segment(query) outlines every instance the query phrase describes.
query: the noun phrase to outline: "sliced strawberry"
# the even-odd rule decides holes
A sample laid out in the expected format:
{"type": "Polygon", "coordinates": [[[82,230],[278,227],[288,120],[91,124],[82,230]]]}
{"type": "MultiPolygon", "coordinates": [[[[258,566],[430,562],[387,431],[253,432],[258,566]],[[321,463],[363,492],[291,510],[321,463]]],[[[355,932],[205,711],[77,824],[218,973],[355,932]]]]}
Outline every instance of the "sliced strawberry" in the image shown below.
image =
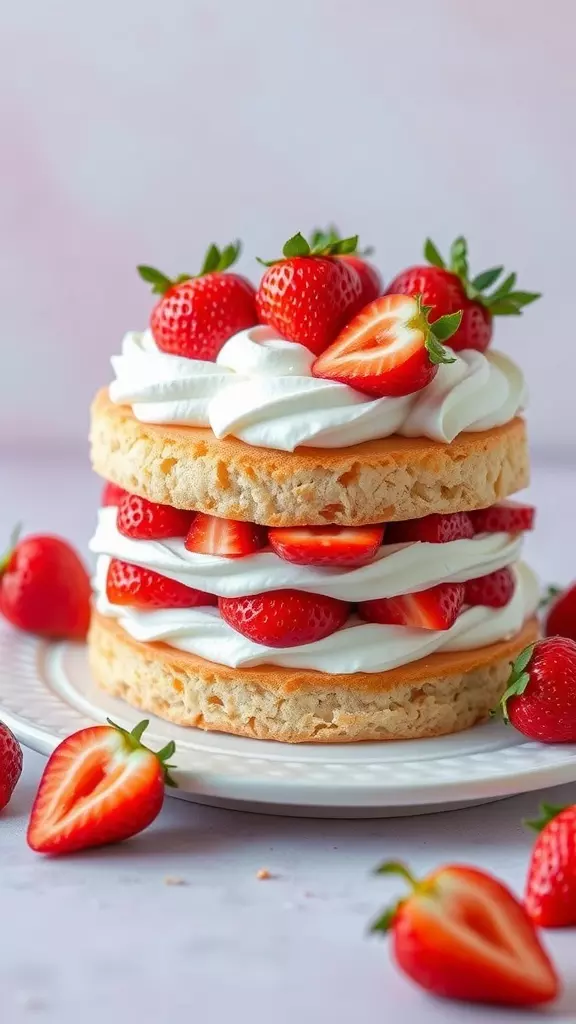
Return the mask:
{"type": "Polygon", "coordinates": [[[455,623],[464,602],[464,585],[459,583],[444,583],[420,592],[395,597],[378,599],[362,602],[358,606],[358,612],[366,621],[384,624],[396,625],[433,630],[447,630],[455,623]]]}
{"type": "Polygon", "coordinates": [[[365,565],[372,561],[382,543],[384,532],[384,525],[350,527],[330,526],[271,528],[268,532],[269,543],[278,556],[292,563],[303,565],[352,567],[365,565]]]}
{"type": "Polygon", "coordinates": [[[462,315],[458,312],[441,318],[431,325],[428,320],[428,307],[423,307],[419,297],[385,295],[369,304],[345,326],[336,339],[314,362],[311,373],[315,376],[339,381],[367,394],[382,397],[404,396],[421,390],[432,380],[438,371],[439,364],[455,362],[441,343],[457,330],[462,315]]]}
{"type": "Polygon", "coordinates": [[[186,538],[185,545],[187,550],[198,553],[227,557],[241,557],[251,554],[265,546],[267,542],[267,531],[265,527],[252,523],[220,518],[207,514],[199,512],[192,523],[186,538]]]}
{"type": "Polygon", "coordinates": [[[120,501],[128,492],[117,484],[108,481],[104,486],[101,497],[101,506],[103,507],[119,505],[120,501]]]}
{"type": "Polygon", "coordinates": [[[483,606],[495,608],[505,607],[512,599],[515,589],[515,578],[511,569],[506,567],[479,578],[467,581],[465,585],[464,604],[472,606],[483,606]]]}
{"type": "Polygon", "coordinates": [[[444,998],[499,1005],[528,1006],[547,1003],[559,995],[560,985],[554,969],[525,910],[510,890],[495,878],[473,867],[449,864],[433,872],[420,882],[402,863],[388,862],[378,869],[378,874],[399,875],[411,886],[409,895],[383,914],[372,926],[373,932],[390,932],[394,957],[401,970],[418,985],[427,991],[444,998]]]}
{"type": "Polygon", "coordinates": [[[139,496],[126,493],[119,503],[117,518],[117,528],[122,535],[135,539],[141,539],[152,540],[173,537],[186,536],[195,513],[152,502],[139,496]]]}
{"type": "Polygon", "coordinates": [[[168,760],[176,749],[172,740],[160,752],[154,753],[140,742],[148,723],[144,720],[129,733],[113,724],[83,729],[64,740],[51,755],[45,768],[32,810],[27,836],[28,844],[34,851],[49,854],[63,854],[127,839],[146,828],[157,816],[163,804],[165,784],[175,785],[170,778],[168,760]]]}
{"type": "Polygon", "coordinates": [[[515,533],[533,529],[536,511],[534,506],[514,501],[508,501],[483,509],[472,511],[470,515],[476,534],[497,532],[515,533]]]}
{"type": "Polygon", "coordinates": [[[154,571],[116,559],[112,559],[108,569],[106,585],[106,595],[111,604],[126,605],[139,609],[147,610],[167,608],[183,608],[217,604],[217,597],[186,586],[176,581],[169,579],[154,571]]]}
{"type": "Polygon", "coordinates": [[[329,597],[310,594],[290,589],[284,589],[240,598],[220,598],[218,603],[222,617],[230,626],[255,643],[278,648],[299,646],[319,640],[333,633],[344,625],[351,607],[345,602],[329,597]]]}
{"type": "Polygon", "coordinates": [[[419,542],[434,543],[446,543],[462,539],[471,539],[474,535],[474,530],[470,516],[464,512],[448,514],[434,513],[419,519],[388,523],[386,536],[388,544],[419,542]]]}

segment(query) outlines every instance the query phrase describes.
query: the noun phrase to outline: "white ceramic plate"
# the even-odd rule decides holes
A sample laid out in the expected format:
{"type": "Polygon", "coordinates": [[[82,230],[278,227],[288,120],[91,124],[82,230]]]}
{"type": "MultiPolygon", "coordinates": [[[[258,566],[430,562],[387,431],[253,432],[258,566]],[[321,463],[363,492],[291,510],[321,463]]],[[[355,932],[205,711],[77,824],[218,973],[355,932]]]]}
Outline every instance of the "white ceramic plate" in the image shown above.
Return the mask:
{"type": "MultiPolygon", "coordinates": [[[[267,813],[341,817],[368,817],[431,812],[491,800],[576,780],[576,745],[551,746],[528,742],[512,729],[494,721],[451,737],[407,742],[291,746],[181,728],[152,716],[146,742],[158,749],[170,739],[175,739],[178,790],[171,793],[193,801],[267,813]]],[[[49,754],[63,738],[78,729],[110,717],[122,725],[131,727],[144,715],[99,691],[90,677],[83,645],[48,644],[0,627],[0,716],[26,745],[49,754]]]]}

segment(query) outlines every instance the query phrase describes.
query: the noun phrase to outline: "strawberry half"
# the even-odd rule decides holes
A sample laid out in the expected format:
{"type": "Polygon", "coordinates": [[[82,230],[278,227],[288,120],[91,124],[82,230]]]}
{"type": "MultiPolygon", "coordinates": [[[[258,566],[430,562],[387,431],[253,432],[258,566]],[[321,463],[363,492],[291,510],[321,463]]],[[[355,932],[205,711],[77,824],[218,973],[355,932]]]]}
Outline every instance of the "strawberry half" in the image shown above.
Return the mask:
{"type": "Polygon", "coordinates": [[[222,618],[234,629],[255,643],[278,648],[299,646],[319,640],[333,633],[345,624],[351,607],[345,602],[329,597],[310,594],[290,589],[284,589],[238,598],[220,598],[218,603],[222,618]]]}
{"type": "Polygon", "coordinates": [[[374,559],[382,543],[385,525],[370,526],[350,527],[331,526],[270,528],[268,532],[269,543],[278,556],[289,562],[302,565],[354,567],[365,565],[374,559]]]}
{"type": "Polygon", "coordinates": [[[464,603],[464,584],[456,583],[444,583],[420,592],[388,598],[376,599],[359,603],[358,612],[365,621],[389,625],[396,625],[433,630],[447,630],[454,624],[464,603]]]}
{"type": "Polygon", "coordinates": [[[116,484],[108,481],[103,488],[101,498],[101,507],[115,506],[119,505],[120,501],[128,492],[123,488],[116,484]]]}
{"type": "Polygon", "coordinates": [[[542,803],[540,819],[525,822],[539,834],[533,849],[527,879],[524,902],[526,910],[536,926],[544,928],[576,927],[576,806],[561,807],[542,803]]]}
{"type": "Polygon", "coordinates": [[[193,521],[188,532],[185,542],[186,549],[192,552],[233,558],[249,555],[266,546],[267,540],[267,528],[252,523],[220,518],[199,512],[193,521]]]}
{"type": "Polygon", "coordinates": [[[169,579],[154,571],[117,559],[111,559],[107,573],[106,594],[109,602],[118,605],[127,605],[137,609],[150,610],[169,608],[185,608],[217,604],[217,597],[186,586],[179,582],[169,579]]]}
{"type": "Polygon", "coordinates": [[[506,567],[479,578],[467,581],[465,585],[464,604],[472,606],[482,606],[496,608],[505,607],[511,600],[514,594],[516,584],[514,574],[510,568],[506,567]]]}
{"type": "Polygon", "coordinates": [[[339,381],[367,394],[378,397],[398,397],[415,393],[428,385],[435,376],[441,363],[450,363],[455,361],[442,344],[457,330],[461,317],[459,312],[443,317],[431,324],[428,319],[429,307],[423,306],[419,297],[387,295],[373,301],[349,322],[337,338],[313,363],[312,372],[313,376],[339,381]]]}
{"type": "Polygon", "coordinates": [[[31,814],[27,835],[28,844],[36,852],[47,854],[63,854],[128,839],[146,828],[159,815],[164,799],[164,785],[175,785],[170,777],[168,761],[176,749],[172,740],[160,752],[154,753],[141,743],[142,736],[149,723],[144,720],[130,732],[112,724],[83,729],[63,741],[51,755],[45,768],[31,814]]]}
{"type": "Polygon", "coordinates": [[[403,864],[390,862],[382,865],[376,873],[401,876],[410,886],[410,894],[382,915],[371,927],[374,933],[390,932],[394,957],[401,970],[422,989],[442,998],[508,1006],[531,1006],[550,1002],[559,995],[560,985],[554,968],[527,913],[511,891],[495,878],[475,868],[462,865],[448,865],[433,872],[421,881],[417,880],[403,864]]]}
{"type": "Polygon", "coordinates": [[[576,742],[576,641],[562,637],[549,637],[525,648],[513,663],[507,689],[502,698],[500,708],[505,722],[509,722],[524,735],[531,739],[549,743],[576,742]]]}
{"type": "Polygon", "coordinates": [[[193,512],[176,509],[168,505],[158,504],[136,495],[126,493],[121,499],[118,506],[117,521],[117,528],[122,535],[135,539],[152,540],[173,537],[186,536],[194,515],[193,512]]]}
{"type": "Polygon", "coordinates": [[[462,539],[471,539],[474,535],[474,530],[470,516],[465,511],[449,514],[439,514],[435,513],[418,519],[388,523],[387,529],[387,543],[391,544],[416,542],[435,543],[447,543],[462,539]]]}
{"type": "Polygon", "coordinates": [[[504,503],[494,505],[487,508],[473,511],[469,513],[476,533],[492,533],[496,532],[517,533],[533,529],[536,511],[534,506],[514,501],[508,501],[504,503]]]}

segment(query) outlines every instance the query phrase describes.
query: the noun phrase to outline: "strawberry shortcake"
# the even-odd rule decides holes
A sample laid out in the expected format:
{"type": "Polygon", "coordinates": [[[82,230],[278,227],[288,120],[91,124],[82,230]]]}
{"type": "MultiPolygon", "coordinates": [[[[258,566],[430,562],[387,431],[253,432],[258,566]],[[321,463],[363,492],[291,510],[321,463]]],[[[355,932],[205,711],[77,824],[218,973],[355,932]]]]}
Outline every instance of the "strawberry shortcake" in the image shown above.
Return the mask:
{"type": "Polygon", "coordinates": [[[91,550],[97,555],[94,610],[89,641],[91,667],[98,685],[138,707],[181,725],[285,742],[332,742],[420,738],[456,732],[485,719],[504,691],[511,659],[537,636],[538,583],[521,556],[524,533],[534,527],[534,508],[508,498],[528,483],[524,376],[508,357],[490,347],[494,316],[519,314],[538,295],[515,289],[515,278],[498,267],[470,278],[465,241],[458,238],[446,263],[430,241],[424,249],[428,263],[402,272],[385,290],[377,270],[358,249],[356,241],[331,229],[289,239],[280,259],[266,264],[258,288],[232,271],[239,245],[210,248],[200,275],[169,278],[148,266],[138,269],[159,296],[145,332],[129,332],[113,361],[114,381],[94,399],[91,431],[93,467],[107,481],[91,550]]]}

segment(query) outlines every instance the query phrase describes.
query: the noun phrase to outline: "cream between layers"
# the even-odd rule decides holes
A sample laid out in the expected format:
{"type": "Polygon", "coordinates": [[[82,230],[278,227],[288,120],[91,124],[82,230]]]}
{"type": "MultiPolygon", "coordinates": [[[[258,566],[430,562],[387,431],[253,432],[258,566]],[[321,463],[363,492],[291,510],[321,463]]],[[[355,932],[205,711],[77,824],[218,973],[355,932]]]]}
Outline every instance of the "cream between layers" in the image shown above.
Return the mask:
{"type": "Polygon", "coordinates": [[[227,341],[214,363],[173,356],[159,351],[150,332],[128,332],[123,341],[122,354],[111,359],[116,378],[110,387],[110,397],[116,404],[130,404],[136,418],[143,422],[210,427],[218,439],[230,435],[258,447],[292,451],[299,446],[342,448],[397,434],[409,437],[425,437],[449,444],[461,432],[483,431],[507,423],[526,405],[525,383],[520,369],[503,354],[490,350],[485,355],[469,349],[459,353],[454,363],[441,365],[434,380],[419,393],[401,398],[370,399],[344,384],[313,378],[310,371],[314,357],[305,346],[286,341],[268,327],[258,326],[238,333],[227,341]]]}
{"type": "Polygon", "coordinates": [[[450,629],[443,632],[350,621],[346,627],[321,640],[298,647],[283,649],[256,644],[235,631],[221,617],[216,607],[143,612],[112,604],[106,599],[105,586],[108,558],[100,557],[98,564],[96,587],[96,608],[102,615],[117,619],[126,632],[137,641],[148,642],[160,641],[172,647],[233,668],[238,668],[268,664],[289,668],[318,670],[325,673],[342,674],[386,671],[412,662],[438,651],[446,652],[481,648],[515,635],[535,612],[539,602],[539,589],[535,574],[522,562],[515,567],[516,587],[512,601],[503,609],[476,607],[465,610],[450,629]]]}
{"type": "Polygon", "coordinates": [[[524,536],[499,533],[482,535],[472,539],[439,544],[417,542],[406,545],[384,545],[370,564],[354,569],[301,566],[285,561],[269,550],[238,558],[227,558],[186,551],[182,537],[159,541],[134,540],[123,536],[116,527],[116,507],[100,508],[96,532],[90,544],[90,551],[143,566],[190,587],[222,597],[246,596],[282,588],[290,588],[353,602],[393,596],[420,591],[442,582],[464,582],[490,573],[519,560],[524,536]]]}

